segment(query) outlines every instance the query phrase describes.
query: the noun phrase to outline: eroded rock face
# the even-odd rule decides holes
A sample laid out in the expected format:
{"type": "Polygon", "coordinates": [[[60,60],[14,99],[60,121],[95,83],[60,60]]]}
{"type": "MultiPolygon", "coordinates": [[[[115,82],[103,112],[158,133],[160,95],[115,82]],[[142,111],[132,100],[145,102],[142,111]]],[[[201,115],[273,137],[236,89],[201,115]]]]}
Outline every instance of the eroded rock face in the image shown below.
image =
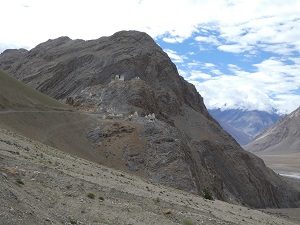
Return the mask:
{"type": "MultiPolygon", "coordinates": [[[[64,37],[48,41],[29,51],[6,51],[0,55],[0,68],[44,93],[82,109],[100,113],[105,115],[113,113],[122,115],[126,118],[135,112],[139,113],[137,117],[127,122],[135,128],[130,138],[126,139],[128,143],[120,148],[122,158],[117,163],[125,165],[129,171],[139,171],[143,175],[154,181],[189,191],[200,193],[205,188],[211,191],[215,197],[223,200],[242,203],[255,207],[281,207],[296,206],[299,202],[299,193],[293,190],[278,176],[264,165],[263,161],[250,153],[245,152],[219,125],[208,113],[201,97],[197,92],[194,86],[185,81],[178,73],[176,67],[162,50],[147,34],[134,31],[116,33],[112,36],[90,41],[74,40],[64,37]],[[149,122],[144,116],[154,112],[156,119],[149,122]]],[[[100,143],[104,130],[100,127],[93,130],[86,137],[100,143]]],[[[114,151],[113,145],[105,150],[114,151]]],[[[106,129],[106,135],[109,129],[117,129],[113,127],[106,129]]],[[[117,165],[113,162],[111,166],[117,165]]]]}
{"type": "MultiPolygon", "coordinates": [[[[197,94],[195,88],[178,75],[176,67],[158,45],[156,45],[152,38],[144,33],[131,31],[133,32],[119,32],[110,37],[104,37],[93,41],[74,40],[64,37],[48,41],[39,45],[33,49],[27,52],[14,50],[8,50],[1,54],[0,64],[0,68],[11,74],[33,87],[57,99],[65,100],[69,97],[77,98],[82,96],[81,92],[91,92],[90,88],[97,84],[96,93],[102,85],[106,87],[107,96],[103,96],[103,101],[110,100],[106,98],[117,97],[125,93],[112,93],[121,89],[132,89],[130,85],[110,84],[113,79],[118,75],[123,76],[125,81],[139,79],[145,84],[139,84],[135,90],[125,96],[132,106],[142,104],[144,102],[136,98],[147,97],[142,95],[154,95],[148,91],[153,88],[156,96],[155,103],[147,101],[147,105],[142,105],[141,109],[149,107],[152,111],[157,105],[163,107],[169,113],[177,114],[178,107],[184,103],[206,114],[206,111],[201,96],[197,94]],[[147,86],[148,90],[143,93],[136,93],[139,89],[141,85],[147,86]]],[[[117,101],[113,107],[118,107],[119,105],[117,101]]]]}

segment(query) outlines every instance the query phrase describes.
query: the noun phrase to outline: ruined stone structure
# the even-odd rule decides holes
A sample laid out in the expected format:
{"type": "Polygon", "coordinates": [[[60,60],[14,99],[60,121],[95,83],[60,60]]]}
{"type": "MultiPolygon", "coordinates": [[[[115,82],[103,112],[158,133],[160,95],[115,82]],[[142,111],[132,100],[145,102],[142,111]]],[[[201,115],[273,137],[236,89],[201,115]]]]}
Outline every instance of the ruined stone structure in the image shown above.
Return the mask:
{"type": "Polygon", "coordinates": [[[115,75],[115,78],[113,79],[117,80],[124,81],[125,79],[124,75],[115,75]]]}

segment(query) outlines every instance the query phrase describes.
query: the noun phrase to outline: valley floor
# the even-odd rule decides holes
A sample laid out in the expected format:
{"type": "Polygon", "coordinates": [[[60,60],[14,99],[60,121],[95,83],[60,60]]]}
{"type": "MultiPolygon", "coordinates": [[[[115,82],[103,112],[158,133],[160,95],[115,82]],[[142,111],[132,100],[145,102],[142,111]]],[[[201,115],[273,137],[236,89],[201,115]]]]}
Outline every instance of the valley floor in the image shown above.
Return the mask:
{"type": "Polygon", "coordinates": [[[298,224],[300,224],[300,208],[288,208],[284,209],[267,209],[261,210],[264,212],[284,218],[291,220],[292,220],[298,224]]]}
{"type": "Polygon", "coordinates": [[[258,155],[259,157],[263,159],[267,166],[271,168],[276,172],[284,176],[300,179],[300,153],[290,153],[292,154],[278,155],[258,155]]]}
{"type": "Polygon", "coordinates": [[[0,225],[65,224],[99,224],[128,225],[157,224],[161,225],[176,224],[190,225],[203,224],[268,224],[281,225],[296,224],[291,221],[248,208],[219,201],[209,201],[195,195],[178,190],[150,183],[142,179],[86,160],[71,156],[53,148],[0,128],[0,225]]]}
{"type": "MultiPolygon", "coordinates": [[[[300,191],[300,154],[298,153],[293,153],[295,154],[277,155],[258,155],[259,157],[263,159],[267,166],[271,168],[276,172],[281,175],[284,176],[287,181],[297,189],[300,191]]],[[[288,209],[265,209],[261,211],[263,211],[270,214],[279,216],[284,218],[288,218],[300,224],[300,208],[292,208],[288,209]]]]}

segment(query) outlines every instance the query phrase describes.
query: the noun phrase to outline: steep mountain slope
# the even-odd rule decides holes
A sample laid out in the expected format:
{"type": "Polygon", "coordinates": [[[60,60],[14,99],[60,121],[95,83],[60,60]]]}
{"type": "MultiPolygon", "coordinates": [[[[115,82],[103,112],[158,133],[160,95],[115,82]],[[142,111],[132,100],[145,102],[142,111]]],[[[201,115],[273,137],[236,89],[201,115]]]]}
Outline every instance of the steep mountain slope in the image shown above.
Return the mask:
{"type": "Polygon", "coordinates": [[[84,106],[90,106],[86,100],[96,99],[96,103],[91,104],[97,111],[108,110],[128,113],[127,103],[130,109],[134,106],[146,113],[153,112],[162,117],[161,113],[177,115],[183,103],[208,116],[201,97],[197,94],[194,87],[178,75],[175,64],[171,63],[169,57],[155,43],[150,36],[137,32],[119,32],[112,36],[90,41],[76,40],[70,40],[67,36],[45,42],[28,52],[22,50],[7,50],[2,53],[0,59],[0,68],[31,86],[52,97],[62,100],[68,100],[80,104],[77,99],[85,97],[84,106]],[[117,75],[124,76],[126,80],[131,82],[121,84],[111,81],[117,75]],[[121,88],[132,93],[119,93],[115,91],[121,88]]]}
{"type": "Polygon", "coordinates": [[[260,156],[265,162],[269,166],[277,172],[283,175],[300,179],[300,107],[293,112],[285,117],[280,121],[260,135],[252,142],[244,147],[246,149],[260,156]]]}
{"type": "Polygon", "coordinates": [[[280,218],[241,206],[228,204],[217,200],[213,201],[204,200],[202,197],[189,193],[160,185],[155,185],[140,178],[76,157],[71,156],[58,150],[6,130],[0,129],[0,205],[1,217],[0,224],[11,225],[83,224],[100,225],[112,224],[117,225],[154,225],[205,224],[209,225],[218,224],[230,225],[234,224],[289,225],[297,224],[284,218],[280,218]]]}
{"type": "MultiPolygon", "coordinates": [[[[262,160],[242,149],[218,124],[208,113],[201,97],[193,86],[179,76],[176,67],[158,45],[145,33],[131,31],[117,33],[112,36],[90,41],[74,40],[64,37],[48,41],[27,52],[23,50],[7,50],[0,55],[0,68],[8,72],[29,85],[59,100],[64,101],[83,110],[94,112],[94,121],[84,127],[75,126],[87,140],[93,143],[92,147],[79,145],[77,154],[83,154],[87,151],[94,154],[87,156],[92,160],[116,168],[132,172],[156,182],[201,194],[204,189],[210,190],[216,198],[232,202],[240,202],[255,207],[278,207],[297,206],[299,202],[299,193],[287,186],[283,179],[265,166],[262,160]]],[[[56,141],[72,136],[66,127],[63,131],[63,138],[59,137],[60,129],[54,129],[52,146],[57,145],[56,141]]],[[[58,147],[67,152],[72,151],[65,142],[58,147]]],[[[72,146],[72,138],[68,143],[72,146]]],[[[78,137],[80,141],[84,137],[78,137]]]]}
{"type": "Polygon", "coordinates": [[[278,121],[280,118],[279,114],[255,110],[248,111],[236,109],[225,110],[217,109],[212,109],[208,111],[221,125],[228,133],[232,135],[239,144],[245,145],[252,141],[255,137],[268,128],[278,121]]]}
{"type": "Polygon", "coordinates": [[[244,147],[246,149],[253,152],[263,154],[283,154],[296,153],[300,153],[300,107],[294,111],[290,114],[286,116],[280,121],[260,135],[252,142],[244,147]]]}
{"type": "Polygon", "coordinates": [[[8,129],[17,132],[55,147],[62,148],[67,152],[88,159],[96,159],[93,145],[86,137],[87,132],[94,127],[95,121],[95,116],[76,112],[73,108],[67,105],[60,103],[56,100],[45,95],[31,88],[2,72],[0,72],[0,104],[1,108],[0,113],[0,127],[8,129]],[[83,146],[85,146],[85,151],[83,151],[83,146]]]}
{"type": "Polygon", "coordinates": [[[61,104],[53,99],[33,89],[28,87],[19,81],[13,78],[8,76],[4,73],[0,71],[0,110],[8,109],[12,110],[20,108],[24,110],[25,109],[45,110],[46,109],[71,109],[65,105],[61,104]]]}

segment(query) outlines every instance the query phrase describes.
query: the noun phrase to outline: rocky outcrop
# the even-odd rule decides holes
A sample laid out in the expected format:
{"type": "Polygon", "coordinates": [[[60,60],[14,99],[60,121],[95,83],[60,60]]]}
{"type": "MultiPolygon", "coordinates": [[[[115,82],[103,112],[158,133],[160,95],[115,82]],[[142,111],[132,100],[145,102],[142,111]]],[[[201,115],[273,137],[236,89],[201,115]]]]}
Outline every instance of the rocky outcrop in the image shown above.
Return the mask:
{"type": "Polygon", "coordinates": [[[208,113],[201,97],[197,92],[194,86],[185,81],[178,73],[176,67],[162,50],[147,34],[134,31],[122,31],[111,36],[90,41],[74,40],[64,37],[48,41],[27,52],[11,51],[4,51],[0,57],[0,68],[33,87],[50,96],[73,105],[81,109],[95,112],[105,117],[113,115],[122,115],[117,119],[112,119],[117,122],[126,123],[119,118],[127,119],[127,125],[109,125],[105,122],[87,133],[87,138],[96,143],[100,150],[109,151],[105,163],[111,166],[121,168],[123,164],[127,170],[145,176],[155,182],[162,183],[185,190],[201,194],[204,189],[210,190],[216,198],[232,202],[239,202],[254,207],[281,207],[296,206],[299,202],[299,193],[291,188],[276,174],[265,166],[262,160],[243,150],[231,136],[226,133],[208,113]],[[114,154],[120,154],[120,159],[113,158],[114,154]],[[143,116],[154,113],[154,115],[147,118],[143,116]],[[126,141],[120,142],[123,137],[127,137],[126,141]]]}
{"type": "MultiPolygon", "coordinates": [[[[152,38],[144,33],[138,32],[119,32],[110,37],[105,37],[92,41],[74,40],[64,37],[48,41],[39,45],[26,53],[23,49],[19,51],[15,50],[6,50],[1,55],[0,64],[0,68],[33,87],[50,96],[60,100],[65,100],[69,97],[70,98],[82,97],[82,91],[89,94],[91,86],[95,88],[100,98],[113,97],[121,93],[106,93],[114,91],[110,87],[117,89],[119,84],[110,84],[113,79],[118,75],[124,77],[125,81],[139,79],[145,83],[141,84],[148,88],[144,93],[131,93],[126,96],[132,105],[144,104],[140,109],[147,108],[152,110],[158,106],[163,107],[165,112],[177,115],[179,108],[183,103],[195,108],[197,110],[207,114],[202,98],[197,93],[195,88],[178,75],[176,67],[158,45],[156,45],[152,38]],[[152,95],[156,95],[152,102],[147,102],[147,106],[137,98],[144,98],[139,94],[147,94],[152,95]],[[106,96],[100,96],[102,87],[107,87],[110,85],[109,89],[103,91],[106,96]],[[152,89],[153,93],[148,92],[152,89]]],[[[118,110],[126,102],[122,102],[121,106],[117,103],[112,105],[118,110]]],[[[132,88],[127,85],[127,90],[132,88]]],[[[108,110],[105,104],[104,110],[108,110]]]]}
{"type": "Polygon", "coordinates": [[[245,149],[258,154],[279,154],[300,153],[300,107],[285,117],[273,126],[257,137],[254,141],[249,144],[245,146],[245,149]]]}

